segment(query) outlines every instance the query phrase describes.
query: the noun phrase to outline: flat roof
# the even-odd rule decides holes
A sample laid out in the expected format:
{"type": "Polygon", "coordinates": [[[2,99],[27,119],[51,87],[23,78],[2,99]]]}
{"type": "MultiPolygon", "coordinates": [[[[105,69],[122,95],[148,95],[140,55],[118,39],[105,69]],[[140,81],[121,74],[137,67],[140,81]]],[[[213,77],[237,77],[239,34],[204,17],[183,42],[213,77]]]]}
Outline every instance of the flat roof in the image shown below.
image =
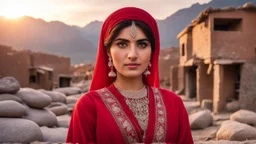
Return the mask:
{"type": "Polygon", "coordinates": [[[177,38],[179,38],[184,35],[184,34],[189,32],[192,31],[193,27],[208,18],[209,14],[219,12],[227,12],[241,10],[256,10],[256,5],[251,3],[246,3],[242,6],[236,7],[232,7],[216,8],[208,7],[208,8],[201,12],[200,13],[194,20],[192,20],[190,24],[180,32],[177,36],[177,38]]]}

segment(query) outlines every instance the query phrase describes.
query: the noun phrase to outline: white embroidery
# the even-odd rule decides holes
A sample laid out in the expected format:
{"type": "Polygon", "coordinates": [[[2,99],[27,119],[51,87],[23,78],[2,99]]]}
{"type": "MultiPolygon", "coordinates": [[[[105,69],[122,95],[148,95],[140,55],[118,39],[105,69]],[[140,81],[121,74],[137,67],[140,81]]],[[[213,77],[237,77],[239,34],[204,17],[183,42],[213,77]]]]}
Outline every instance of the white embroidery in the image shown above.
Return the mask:
{"type": "Polygon", "coordinates": [[[156,109],[156,118],[154,134],[153,142],[165,142],[167,127],[166,113],[166,109],[163,101],[162,96],[158,89],[157,88],[153,88],[155,101],[156,109]]]}
{"type": "Polygon", "coordinates": [[[96,91],[100,96],[106,106],[111,113],[119,127],[122,134],[127,144],[128,143],[137,143],[138,141],[138,137],[136,132],[135,129],[131,123],[131,122],[128,117],[123,110],[121,105],[115,97],[107,88],[104,88],[96,91]]]}
{"type": "MultiPolygon", "coordinates": [[[[123,110],[120,104],[113,94],[106,88],[101,89],[97,91],[104,103],[111,113],[119,127],[122,134],[127,144],[128,143],[137,143],[138,141],[138,136],[131,122],[128,117],[123,110]]],[[[155,110],[156,118],[155,127],[153,141],[151,142],[157,142],[157,143],[161,142],[165,142],[167,127],[166,109],[164,104],[163,99],[161,94],[157,88],[151,88],[153,89],[155,102],[156,108],[155,106],[156,112],[155,110]]]]}

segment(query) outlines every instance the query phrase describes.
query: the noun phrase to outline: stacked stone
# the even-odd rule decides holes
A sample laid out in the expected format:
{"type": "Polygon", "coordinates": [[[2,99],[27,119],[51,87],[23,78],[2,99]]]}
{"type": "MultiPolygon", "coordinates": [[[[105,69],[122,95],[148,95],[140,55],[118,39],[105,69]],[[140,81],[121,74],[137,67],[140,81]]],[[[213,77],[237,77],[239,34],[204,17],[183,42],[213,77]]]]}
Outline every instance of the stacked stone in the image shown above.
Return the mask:
{"type": "Polygon", "coordinates": [[[48,107],[47,105],[47,109],[51,111],[56,115],[58,122],[58,126],[61,127],[67,128],[69,127],[70,119],[70,114],[68,110],[68,108],[66,104],[66,95],[62,93],[55,91],[51,91],[41,90],[39,91],[51,97],[52,98],[52,102],[48,107]]]}
{"type": "Polygon", "coordinates": [[[66,137],[70,120],[70,116],[68,114],[68,108],[66,105],[66,96],[62,93],[43,90],[36,90],[29,88],[20,88],[18,81],[11,77],[7,77],[0,80],[0,143],[4,142],[7,143],[29,143],[34,141],[49,142],[65,142],[66,137]]]}
{"type": "Polygon", "coordinates": [[[13,143],[19,142],[20,143],[27,143],[35,141],[42,141],[43,139],[43,135],[40,129],[39,125],[38,125],[33,121],[24,118],[28,114],[27,107],[23,104],[23,100],[15,95],[20,90],[20,86],[18,81],[15,79],[11,77],[6,77],[2,79],[0,79],[0,143],[6,142],[13,143]]]}
{"type": "Polygon", "coordinates": [[[62,88],[54,89],[55,92],[59,92],[67,96],[67,100],[66,103],[68,107],[68,110],[71,114],[76,103],[81,96],[83,96],[82,92],[83,92],[81,88],[75,87],[68,87],[66,88],[62,88]]]}

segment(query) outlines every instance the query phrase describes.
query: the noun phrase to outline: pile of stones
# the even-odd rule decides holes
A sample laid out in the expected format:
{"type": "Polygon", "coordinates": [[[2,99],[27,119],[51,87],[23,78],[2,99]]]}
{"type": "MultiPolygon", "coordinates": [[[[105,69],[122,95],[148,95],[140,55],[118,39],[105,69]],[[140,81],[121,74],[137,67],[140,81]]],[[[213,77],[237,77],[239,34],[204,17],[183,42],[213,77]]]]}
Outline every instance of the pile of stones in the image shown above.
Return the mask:
{"type": "Polygon", "coordinates": [[[82,96],[81,89],[77,88],[63,88],[57,89],[53,91],[41,90],[36,90],[29,88],[20,88],[19,82],[15,78],[11,77],[6,77],[1,79],[0,80],[0,143],[28,143],[36,141],[43,142],[65,142],[66,137],[70,121],[70,116],[74,106],[78,99],[82,96]],[[67,95],[69,96],[67,99],[67,95]]]}
{"type": "Polygon", "coordinates": [[[253,111],[242,109],[240,109],[239,102],[233,101],[227,104],[227,111],[219,114],[215,114],[211,112],[212,107],[210,103],[212,102],[202,102],[202,106],[198,105],[197,107],[187,108],[189,115],[190,126],[193,134],[193,138],[196,144],[207,143],[211,144],[224,143],[237,144],[248,143],[246,144],[256,143],[256,113],[253,111]]]}

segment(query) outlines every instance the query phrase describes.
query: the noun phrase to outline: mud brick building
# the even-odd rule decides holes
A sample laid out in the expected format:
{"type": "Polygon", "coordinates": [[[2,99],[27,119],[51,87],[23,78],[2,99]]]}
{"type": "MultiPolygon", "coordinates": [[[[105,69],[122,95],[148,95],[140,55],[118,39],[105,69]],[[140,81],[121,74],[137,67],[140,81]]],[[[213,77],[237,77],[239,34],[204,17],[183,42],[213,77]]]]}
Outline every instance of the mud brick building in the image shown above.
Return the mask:
{"type": "Polygon", "coordinates": [[[71,75],[70,66],[70,58],[62,57],[54,55],[43,53],[34,52],[28,51],[19,51],[15,50],[11,47],[2,45],[0,45],[0,78],[4,77],[9,76],[15,77],[19,82],[22,87],[30,87],[36,89],[45,89],[50,90],[56,87],[65,87],[70,86],[71,75]]]}
{"type": "Polygon", "coordinates": [[[213,111],[217,113],[225,110],[226,103],[232,100],[238,100],[240,103],[242,108],[256,111],[256,48],[256,5],[248,3],[240,7],[232,7],[213,9],[214,8],[209,8],[204,11],[195,19],[177,36],[180,42],[180,63],[178,66],[174,66],[172,71],[173,77],[177,77],[179,81],[173,90],[190,98],[194,97],[201,102],[205,99],[209,99],[213,101],[213,111]]]}
{"type": "Polygon", "coordinates": [[[81,64],[77,65],[72,68],[73,82],[76,83],[77,83],[83,80],[91,80],[93,75],[94,69],[94,64],[90,63],[88,64],[81,64]]]}

